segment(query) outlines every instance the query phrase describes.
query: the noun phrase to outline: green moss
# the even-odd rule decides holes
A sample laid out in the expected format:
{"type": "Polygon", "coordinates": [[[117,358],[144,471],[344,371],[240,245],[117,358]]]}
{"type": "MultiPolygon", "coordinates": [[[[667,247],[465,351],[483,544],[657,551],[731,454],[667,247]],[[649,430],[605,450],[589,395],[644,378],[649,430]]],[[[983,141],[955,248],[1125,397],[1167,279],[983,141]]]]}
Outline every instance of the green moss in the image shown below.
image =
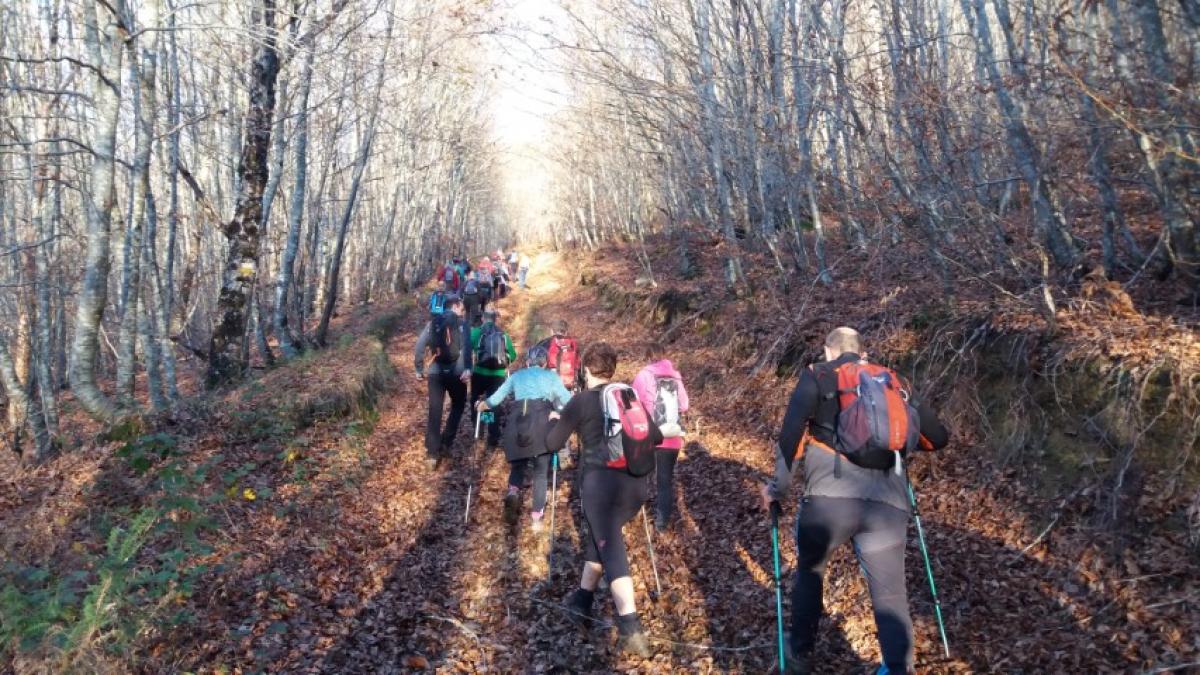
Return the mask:
{"type": "Polygon", "coordinates": [[[129,442],[143,435],[146,431],[146,425],[144,419],[134,414],[121,419],[100,434],[97,440],[100,444],[129,442]]]}

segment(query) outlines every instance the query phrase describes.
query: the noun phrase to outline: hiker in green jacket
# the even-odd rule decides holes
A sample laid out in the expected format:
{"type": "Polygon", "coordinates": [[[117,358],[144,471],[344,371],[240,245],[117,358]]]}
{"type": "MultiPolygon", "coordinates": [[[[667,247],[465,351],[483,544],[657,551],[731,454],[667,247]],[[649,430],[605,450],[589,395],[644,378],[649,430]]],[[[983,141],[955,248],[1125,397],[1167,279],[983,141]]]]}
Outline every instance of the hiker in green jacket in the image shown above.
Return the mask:
{"type": "MultiPolygon", "coordinates": [[[[477,415],[476,402],[492,395],[502,386],[507,376],[507,369],[516,358],[517,354],[510,336],[502,330],[499,324],[499,312],[492,307],[484,312],[482,325],[472,329],[470,335],[472,351],[475,358],[471,378],[471,410],[477,415]]],[[[496,409],[492,422],[488,426],[487,444],[489,448],[500,445],[503,409],[496,409]]]]}

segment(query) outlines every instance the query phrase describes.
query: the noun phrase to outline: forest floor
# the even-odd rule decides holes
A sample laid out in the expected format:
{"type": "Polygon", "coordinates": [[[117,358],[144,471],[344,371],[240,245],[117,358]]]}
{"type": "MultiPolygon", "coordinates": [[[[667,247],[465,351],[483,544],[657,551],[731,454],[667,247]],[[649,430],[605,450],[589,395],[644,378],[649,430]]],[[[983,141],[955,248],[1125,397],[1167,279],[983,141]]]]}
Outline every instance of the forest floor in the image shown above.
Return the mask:
{"type": "MultiPolygon", "coordinates": [[[[653,537],[663,595],[652,601],[654,580],[641,519],[625,528],[639,608],[656,653],[650,660],[625,657],[615,649],[614,629],[599,626],[584,634],[569,624],[559,604],[576,585],[581,562],[574,468],[560,471],[554,532],[532,533],[526,510],[516,528],[505,526],[500,512],[508,470],[501,451],[485,453],[466,416],[450,463],[432,472],[424,464],[425,385],[412,374],[412,346],[426,318],[422,311],[406,311],[384,352],[399,376],[381,391],[369,415],[318,422],[287,444],[271,472],[256,468],[237,486],[258,489],[223,512],[212,559],[223,559],[183,603],[196,614],[188,629],[163,630],[124,665],[137,670],[215,673],[286,672],[388,673],[411,672],[768,672],[775,664],[775,621],[769,520],[758,508],[756,490],[773,463],[765,426],[780,415],[793,386],[791,378],[756,379],[706,361],[704,330],[679,343],[674,359],[687,379],[694,372],[688,441],[677,470],[679,519],[673,532],[653,537]]],[[[1200,660],[1200,566],[1180,533],[1153,532],[1134,542],[1094,530],[1074,517],[1072,500],[1035,493],[1016,469],[996,468],[972,434],[960,433],[948,451],[911,462],[953,655],[943,658],[915,535],[908,555],[908,587],[916,631],[919,672],[1142,672],[1200,660]]],[[[534,260],[528,288],[501,302],[502,322],[521,349],[544,336],[551,321],[563,317],[583,343],[606,339],[623,355],[617,378],[633,377],[645,342],[661,333],[629,307],[602,297],[594,284],[580,286],[580,259],[543,251],[534,260]]],[[[841,550],[828,569],[818,673],[867,673],[879,661],[869,600],[850,548],[841,550]]],[[[611,258],[584,261],[589,276],[605,278],[639,298],[626,264],[611,258]]],[[[785,570],[794,562],[793,504],[787,504],[780,539],[785,570]]],[[[613,621],[611,598],[601,591],[597,604],[600,618],[613,621]]],[[[264,395],[284,399],[294,392],[270,389],[264,395]]],[[[358,356],[350,344],[341,358],[351,363],[358,356]]]]}

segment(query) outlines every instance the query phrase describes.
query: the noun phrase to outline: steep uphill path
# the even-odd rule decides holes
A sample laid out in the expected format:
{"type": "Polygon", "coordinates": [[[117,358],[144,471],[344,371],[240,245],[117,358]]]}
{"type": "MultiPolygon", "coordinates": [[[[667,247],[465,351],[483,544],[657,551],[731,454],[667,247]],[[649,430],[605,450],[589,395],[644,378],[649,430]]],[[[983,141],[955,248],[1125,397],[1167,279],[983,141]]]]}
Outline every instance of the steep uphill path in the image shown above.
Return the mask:
{"type": "MultiPolygon", "coordinates": [[[[625,529],[640,610],[657,652],[651,660],[629,659],[614,650],[611,629],[598,626],[586,635],[571,627],[558,605],[578,581],[579,521],[573,468],[560,473],[552,569],[547,569],[548,535],[531,533],[526,512],[515,530],[502,523],[500,504],[508,471],[501,452],[484,453],[464,419],[453,463],[432,473],[423,466],[426,387],[411,374],[412,344],[425,319],[418,311],[388,348],[401,377],[398,388],[380,402],[380,417],[361,448],[358,463],[365,475],[349,495],[328,506],[329,518],[287,533],[286,544],[270,562],[260,562],[256,585],[229,589],[221,602],[241,608],[258,622],[223,627],[242,640],[213,639],[193,663],[237,665],[242,671],[366,673],[433,672],[768,672],[774,664],[774,601],[768,521],[756,506],[753,490],[766,476],[772,460],[764,429],[745,423],[725,405],[732,391],[747,385],[731,374],[695,383],[689,442],[677,470],[680,494],[676,532],[654,538],[663,594],[652,602],[654,580],[640,519],[625,529]],[[469,520],[463,514],[469,485],[473,496],[469,520]]],[[[1038,535],[1032,517],[1011,507],[1004,485],[980,486],[967,476],[971,448],[954,448],[956,455],[913,466],[923,492],[926,521],[955,656],[942,660],[919,551],[913,542],[907,561],[920,672],[1133,672],[1143,662],[1134,651],[1153,637],[1152,649],[1188,640],[1185,633],[1148,635],[1146,615],[1160,610],[1132,590],[1160,571],[1139,557],[1115,575],[1089,556],[1072,559],[1057,549],[1020,550],[1038,535]]],[[[564,318],[583,343],[601,339],[614,343],[623,357],[617,377],[628,380],[641,365],[643,343],[654,335],[631,307],[578,285],[576,267],[556,253],[537,254],[530,277],[531,288],[500,302],[505,324],[522,350],[544,335],[554,319],[564,318]]],[[[821,673],[866,673],[879,658],[865,585],[847,547],[831,562],[826,590],[828,613],[817,655],[821,673]]],[[[785,568],[794,562],[793,504],[789,504],[781,538],[785,568]]],[[[792,384],[784,381],[779,390],[758,392],[759,405],[782,409],[792,384]]],[[[685,375],[701,371],[700,350],[673,354],[685,375]]],[[[600,592],[597,605],[602,620],[613,620],[610,595],[600,592]]]]}
{"type": "MultiPolygon", "coordinates": [[[[405,672],[425,668],[455,672],[607,672],[639,668],[638,662],[622,658],[612,647],[608,629],[597,627],[589,638],[571,627],[557,605],[576,584],[579,566],[579,521],[573,468],[560,471],[554,544],[553,576],[548,578],[549,533],[533,534],[525,512],[517,528],[508,528],[502,521],[500,506],[509,470],[501,452],[484,453],[482,440],[473,443],[465,424],[451,467],[431,474],[424,469],[417,430],[425,409],[408,398],[401,403],[407,410],[386,410],[375,437],[383,445],[396,444],[404,479],[385,488],[396,511],[416,516],[397,525],[405,553],[388,563],[391,571],[378,593],[367,599],[341,643],[332,648],[322,668],[342,672],[405,672]],[[469,522],[463,522],[468,485],[473,496],[469,522]]],[[[548,325],[560,317],[577,326],[587,339],[608,335],[616,327],[607,325],[608,315],[589,294],[576,292],[573,273],[557,254],[542,252],[533,259],[529,289],[501,302],[502,321],[521,351],[548,334],[548,325]]],[[[679,655],[665,654],[641,665],[645,670],[684,669],[701,672],[712,670],[713,662],[702,650],[687,646],[679,655]]],[[[704,639],[703,589],[693,586],[692,613],[673,617],[672,639],[704,639]],[[696,626],[687,637],[681,631],[686,624],[696,626]]],[[[641,524],[627,532],[639,591],[644,605],[651,575],[641,524]]],[[[412,342],[400,345],[402,358],[409,356],[412,342]]],[[[602,595],[604,616],[611,613],[607,596],[602,595]]],[[[757,670],[770,663],[756,658],[757,670]]],[[[748,654],[743,640],[738,652],[748,654]]]]}
{"type": "MultiPolygon", "coordinates": [[[[681,534],[655,539],[664,593],[655,605],[647,597],[654,581],[640,520],[626,530],[642,614],[657,643],[658,655],[649,661],[626,658],[614,650],[611,629],[599,625],[586,635],[571,627],[558,605],[577,583],[579,567],[579,520],[573,467],[560,471],[552,576],[548,567],[548,533],[533,534],[526,512],[515,530],[503,524],[500,507],[509,468],[500,451],[485,454],[465,418],[452,463],[432,473],[424,465],[423,435],[427,388],[412,375],[412,347],[425,318],[418,310],[388,345],[389,356],[400,375],[398,386],[380,400],[373,432],[354,448],[352,484],[311,498],[304,509],[310,521],[285,525],[270,554],[247,560],[243,584],[230,584],[214,595],[213,615],[228,618],[202,632],[179,663],[201,671],[336,672],[763,672],[773,664],[769,537],[747,493],[762,472],[697,450],[680,467],[681,482],[704,485],[681,502],[681,534]],[[468,485],[473,493],[469,522],[463,522],[468,485]]],[[[564,317],[583,341],[609,339],[623,351],[622,377],[632,377],[637,364],[632,354],[648,336],[646,329],[606,310],[589,290],[576,287],[576,273],[558,254],[543,252],[534,257],[529,288],[500,302],[502,320],[521,350],[546,335],[551,321],[564,317]]],[[[612,621],[611,599],[603,592],[597,600],[601,619],[612,621]]],[[[334,449],[313,447],[312,454],[334,449]]]]}

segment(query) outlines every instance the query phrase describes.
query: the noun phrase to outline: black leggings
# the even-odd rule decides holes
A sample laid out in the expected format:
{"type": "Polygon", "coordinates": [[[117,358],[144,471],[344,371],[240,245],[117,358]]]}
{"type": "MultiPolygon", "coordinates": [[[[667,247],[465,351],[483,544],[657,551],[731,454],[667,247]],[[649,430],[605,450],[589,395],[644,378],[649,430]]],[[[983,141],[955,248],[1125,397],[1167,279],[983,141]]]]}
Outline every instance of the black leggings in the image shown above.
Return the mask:
{"type": "Polygon", "coordinates": [[[913,631],[907,601],[904,568],[908,513],[887,504],[858,499],[812,496],[802,500],[796,523],[798,560],[792,597],[791,645],[797,654],[808,654],[813,651],[817,629],[822,612],[823,578],[827,562],[835,549],[850,540],[869,588],[883,660],[890,672],[906,673],[913,663],[913,631]]]}
{"type": "Polygon", "coordinates": [[[675,494],[674,487],[674,470],[679,454],[678,450],[655,449],[656,469],[656,489],[655,508],[657,519],[661,521],[669,521],[674,511],[675,494]]]}
{"type": "Polygon", "coordinates": [[[608,583],[630,574],[627,552],[621,528],[636,516],[648,497],[648,484],[646,479],[635,477],[623,471],[600,468],[585,471],[581,487],[583,516],[588,526],[589,536],[585,541],[585,561],[601,564],[608,583]]]}
{"type": "Polygon", "coordinates": [[[548,474],[552,453],[548,453],[534,457],[515,460],[510,462],[510,472],[508,480],[509,487],[523,488],[526,479],[531,471],[533,472],[532,480],[533,498],[532,510],[537,513],[544,510],[546,503],[548,480],[548,474]]]}

